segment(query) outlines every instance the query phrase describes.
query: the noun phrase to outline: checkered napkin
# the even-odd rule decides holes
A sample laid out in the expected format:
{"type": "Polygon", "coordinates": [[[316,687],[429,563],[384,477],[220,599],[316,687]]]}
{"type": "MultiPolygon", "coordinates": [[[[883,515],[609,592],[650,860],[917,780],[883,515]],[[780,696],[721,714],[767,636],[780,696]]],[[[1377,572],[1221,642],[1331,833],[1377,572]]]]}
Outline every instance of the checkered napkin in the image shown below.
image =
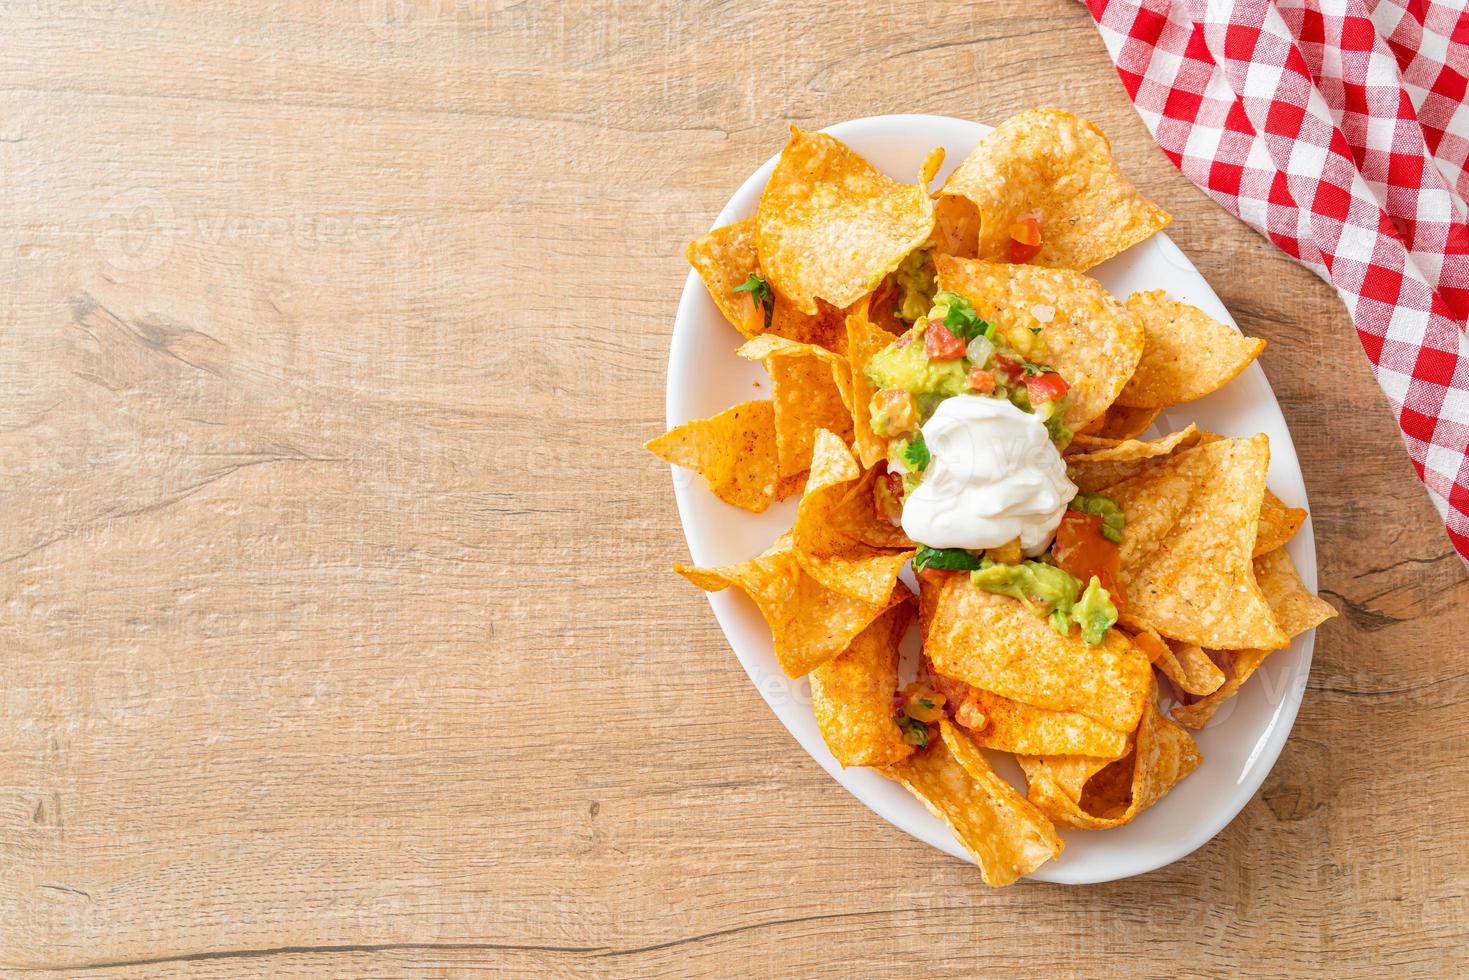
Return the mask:
{"type": "Polygon", "coordinates": [[[1170,160],[1215,200],[1334,286],[1345,303],[1376,377],[1397,415],[1405,444],[1459,554],[1469,563],[1469,345],[1464,331],[1469,312],[1469,229],[1466,223],[1469,143],[1469,15],[1462,4],[1415,0],[1143,0],[1084,0],[1142,118],[1170,160]]]}

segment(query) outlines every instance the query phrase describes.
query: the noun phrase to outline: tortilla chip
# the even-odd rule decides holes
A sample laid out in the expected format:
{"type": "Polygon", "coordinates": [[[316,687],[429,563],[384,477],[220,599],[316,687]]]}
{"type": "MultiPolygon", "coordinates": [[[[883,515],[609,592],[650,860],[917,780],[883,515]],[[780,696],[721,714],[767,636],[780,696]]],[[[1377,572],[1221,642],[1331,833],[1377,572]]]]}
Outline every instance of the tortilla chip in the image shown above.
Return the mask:
{"type": "Polygon", "coordinates": [[[1096,126],[1067,112],[1050,108],[1029,110],[1011,118],[986,135],[947,180],[940,194],[966,198],[977,207],[981,220],[974,256],[994,261],[1010,262],[1010,226],[1024,214],[1035,213],[1042,228],[1042,246],[1030,263],[1040,266],[1085,271],[1167,226],[1171,216],[1139,194],[1115,164],[1107,138],[1096,126]]]}
{"type": "Polygon", "coordinates": [[[1224,683],[1215,691],[1199,700],[1186,705],[1182,704],[1175,705],[1171,712],[1172,718],[1186,728],[1198,730],[1203,728],[1223,703],[1234,697],[1258,668],[1271,651],[1253,649],[1234,652],[1230,672],[1224,683]]]}
{"type": "Polygon", "coordinates": [[[833,527],[854,540],[873,547],[913,551],[918,547],[904,532],[902,528],[877,517],[874,506],[873,484],[884,475],[877,467],[866,471],[832,513],[830,520],[833,527]]]}
{"type": "Polygon", "coordinates": [[[1157,688],[1152,685],[1132,752],[1089,775],[1086,771],[1094,766],[1069,757],[1058,759],[1023,757],[1019,760],[1028,777],[1028,799],[1053,820],[1065,826],[1089,829],[1115,827],[1129,822],[1172,789],[1202,761],[1202,755],[1188,733],[1157,710],[1157,688]],[[1075,793],[1078,777],[1082,777],[1080,794],[1075,793]]]}
{"type": "Polygon", "coordinates": [[[932,182],[937,173],[942,167],[946,154],[945,147],[935,147],[926,155],[919,168],[919,185],[926,189],[932,182]]]}
{"type": "MultiPolygon", "coordinates": [[[[1337,615],[1333,607],[1306,589],[1287,553],[1281,548],[1254,559],[1255,575],[1280,628],[1289,640],[1337,615]]],[[[1223,702],[1234,696],[1271,651],[1260,649],[1245,649],[1233,651],[1231,668],[1223,685],[1206,697],[1189,705],[1179,705],[1173,709],[1172,716],[1186,727],[1198,729],[1204,726],[1223,702]]]]}
{"type": "Polygon", "coordinates": [[[985,725],[970,730],[969,735],[975,743],[985,748],[1027,755],[1070,755],[1116,759],[1128,750],[1127,733],[1110,728],[1079,713],[1047,710],[1006,698],[980,688],[970,687],[963,706],[966,713],[979,711],[985,719],[985,725]]]}
{"type": "Polygon", "coordinates": [[[792,531],[795,552],[805,572],[827,588],[869,603],[879,603],[892,593],[900,568],[914,555],[913,551],[896,552],[867,545],[844,532],[832,519],[861,475],[857,462],[840,438],[825,430],[817,430],[811,465],[811,471],[792,531]]]}
{"type": "Polygon", "coordinates": [[[1196,425],[1191,423],[1186,428],[1155,440],[1148,441],[1107,439],[1082,435],[1076,436],[1071,446],[1079,446],[1087,451],[1066,457],[1068,464],[1075,463],[1083,465],[1094,462],[1139,460],[1169,455],[1181,446],[1187,448],[1199,443],[1200,433],[1196,425]]]}
{"type": "Polygon", "coordinates": [[[893,335],[871,323],[865,311],[860,310],[846,318],[847,342],[847,355],[850,365],[851,387],[851,410],[854,434],[854,447],[864,467],[869,468],[885,458],[887,453],[887,440],[876,435],[872,429],[869,407],[877,389],[864,373],[872,357],[893,342],[893,335]]]}
{"type": "Polygon", "coordinates": [[[1160,408],[1197,399],[1222,387],[1246,368],[1267,346],[1264,340],[1246,337],[1231,327],[1214,319],[1195,307],[1169,299],[1162,290],[1133,293],[1126,306],[1144,328],[1145,338],[1142,356],[1133,375],[1117,399],[1119,404],[1137,408],[1160,408]]]}
{"type": "MultiPolygon", "coordinates": [[[[1168,457],[1203,442],[1216,441],[1218,437],[1195,431],[1189,435],[1174,433],[1155,440],[1139,441],[1127,440],[1102,449],[1128,445],[1132,447],[1122,454],[1131,458],[1097,458],[1097,453],[1091,451],[1066,455],[1068,476],[1083,493],[1106,492],[1107,488],[1156,470],[1167,462],[1168,457]]],[[[1184,433],[1195,427],[1191,426],[1184,433]]]]}
{"type": "Polygon", "coordinates": [[[1253,646],[1269,649],[1285,641],[1254,578],[1251,561],[1269,460],[1268,436],[1261,434],[1249,439],[1221,439],[1169,457],[1156,468],[1106,489],[1128,515],[1120,551],[1120,577],[1129,600],[1121,621],[1136,629],[1149,625],[1168,638],[1213,649],[1253,646]]]}
{"type": "Polygon", "coordinates": [[[841,349],[843,338],[837,336],[843,331],[840,319],[830,307],[822,308],[814,316],[803,313],[779,296],[774,296],[774,306],[768,330],[762,318],[753,319],[759,329],[752,329],[749,308],[752,301],[748,293],[733,291],[748,280],[749,275],[759,273],[755,241],[755,218],[748,218],[713,230],[690,243],[686,251],[688,261],[704,282],[712,298],[726,319],[745,337],[750,338],[766,332],[799,342],[815,344],[835,350],[841,349]]]}
{"type": "Polygon", "coordinates": [[[1136,409],[1113,403],[1103,415],[1088,424],[1086,434],[1103,438],[1120,439],[1128,439],[1137,438],[1152,425],[1161,409],[1136,409]]]}
{"type": "Polygon", "coordinates": [[[980,213],[973,202],[963,197],[941,193],[935,202],[935,226],[932,238],[935,253],[967,258],[974,258],[977,254],[981,220],[980,213]]]}
{"type": "Polygon", "coordinates": [[[1207,696],[1220,688],[1226,680],[1225,674],[1201,647],[1192,644],[1174,643],[1168,645],[1168,654],[1155,662],[1179,689],[1195,696],[1207,696]]]}
{"type": "Polygon", "coordinates": [[[809,676],[814,716],[832,756],[843,766],[881,766],[897,762],[912,754],[915,748],[903,740],[903,732],[896,721],[893,704],[898,682],[899,644],[915,613],[913,603],[906,601],[887,610],[857,636],[846,650],[830,661],[813,670],[809,676]]]}
{"type": "Polygon", "coordinates": [[[843,652],[857,635],[886,610],[912,596],[900,582],[882,603],[867,603],[825,588],[803,571],[793,549],[792,535],[786,534],[760,556],[738,564],[708,569],[675,565],[676,571],[702,590],[714,592],[732,585],[741,589],[756,604],[772,632],[774,652],[784,672],[791,677],[800,677],[843,652]]]}
{"type": "Polygon", "coordinates": [[[1289,640],[1337,615],[1336,609],[1306,588],[1287,553],[1283,550],[1276,550],[1254,559],[1254,568],[1257,580],[1281,629],[1289,640]]]}
{"type": "Polygon", "coordinates": [[[1054,367],[1070,386],[1065,421],[1075,430],[1101,415],[1116,398],[1135,368],[1143,348],[1143,332],[1131,315],[1093,279],[1069,270],[975,261],[935,255],[938,287],[967,297],[980,317],[996,325],[1008,337],[1037,330],[1049,354],[1038,359],[1054,367]],[[1052,318],[1042,323],[1032,310],[1050,308],[1052,318]]]}
{"type": "Polygon", "coordinates": [[[1144,628],[1131,637],[1134,646],[1144,653],[1169,681],[1176,694],[1181,692],[1185,696],[1203,696],[1215,690],[1224,682],[1225,675],[1206,652],[1196,646],[1184,644],[1170,645],[1152,628],[1144,628]]]}
{"type": "MultiPolygon", "coordinates": [[[[1078,804],[1087,780],[1117,760],[1098,757],[1078,756],[1036,756],[1018,755],[1014,756],[1025,774],[1029,788],[1027,795],[1033,802],[1044,795],[1057,794],[1078,804]],[[1038,783],[1045,784],[1044,789],[1036,789],[1038,783]]],[[[1127,751],[1124,755],[1130,757],[1132,746],[1132,736],[1126,736],[1127,751]]]]}
{"type": "Polygon", "coordinates": [[[1260,525],[1253,554],[1257,557],[1278,549],[1290,540],[1299,529],[1308,515],[1305,509],[1288,507],[1273,493],[1267,489],[1265,494],[1260,517],[1260,525]]]}
{"type": "Polygon", "coordinates": [[[761,197],[757,215],[757,246],[762,270],[770,284],[800,312],[816,315],[818,297],[841,309],[849,306],[875,289],[909,252],[925,243],[934,225],[933,205],[923,184],[900,185],[835,138],[822,133],[808,133],[792,126],[792,134],[761,197]]]}
{"type": "Polygon", "coordinates": [[[1063,637],[1042,617],[1036,615],[1015,599],[975,589],[966,576],[952,576],[939,592],[925,629],[924,650],[937,672],[1028,705],[1060,712],[1076,712],[1117,731],[1128,732],[1136,727],[1151,676],[1151,664],[1116,630],[1109,631],[1101,645],[1087,646],[1075,631],[1063,637]]]}
{"type": "Polygon", "coordinates": [[[769,400],[754,400],[737,405],[711,418],[692,420],[646,443],[646,448],[665,461],[697,472],[707,481],[712,492],[726,502],[753,512],[763,512],[778,494],[777,467],[777,445],[773,403],[769,400]]]}
{"type": "Polygon", "coordinates": [[[822,347],[794,342],[767,334],[749,341],[737,350],[739,356],[762,362],[771,379],[778,472],[781,478],[809,468],[817,429],[826,429],[849,441],[854,437],[851,406],[851,371],[846,359],[822,347]]]}
{"type": "MultiPolygon", "coordinates": [[[[1109,487],[1155,469],[1165,461],[1162,457],[1194,446],[1218,441],[1220,437],[1212,433],[1200,432],[1191,424],[1187,430],[1142,443],[1102,439],[1098,437],[1078,435],[1071,445],[1088,451],[1066,455],[1069,477],[1082,493],[1105,493],[1109,487]],[[1128,459],[1104,456],[1102,450],[1124,447],[1133,447],[1122,451],[1128,459]]],[[[1262,500],[1258,531],[1253,553],[1255,557],[1282,547],[1299,529],[1308,515],[1305,509],[1288,507],[1272,492],[1267,489],[1262,500]]]]}
{"type": "Polygon", "coordinates": [[[801,472],[780,478],[776,485],[776,499],[781,500],[803,493],[809,473],[808,469],[801,472]]]}
{"type": "Polygon", "coordinates": [[[929,748],[880,771],[901,783],[947,826],[975,860],[987,885],[1008,885],[1060,853],[1065,844],[1044,816],[991,768],[980,750],[946,719],[939,722],[941,738],[931,740],[929,748]]]}

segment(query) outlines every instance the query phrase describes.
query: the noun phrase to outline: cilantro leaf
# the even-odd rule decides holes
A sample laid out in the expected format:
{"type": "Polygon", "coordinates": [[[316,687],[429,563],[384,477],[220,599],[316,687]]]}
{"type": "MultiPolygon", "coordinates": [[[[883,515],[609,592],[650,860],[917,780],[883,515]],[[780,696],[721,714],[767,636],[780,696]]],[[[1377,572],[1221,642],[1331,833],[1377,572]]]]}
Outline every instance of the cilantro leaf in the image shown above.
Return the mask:
{"type": "Polygon", "coordinates": [[[773,293],[767,281],[757,273],[750,273],[745,282],[730,291],[734,293],[748,292],[756,304],[762,307],[764,311],[765,329],[769,329],[772,322],[774,303],[773,293]]]}
{"type": "Polygon", "coordinates": [[[902,453],[904,461],[915,471],[925,470],[931,461],[931,455],[921,432],[915,434],[902,453]]]}
{"type": "Polygon", "coordinates": [[[946,309],[942,324],[955,336],[966,341],[982,335],[993,340],[997,328],[980,318],[967,299],[955,293],[941,292],[935,296],[935,305],[943,305],[946,309]]]}
{"type": "Polygon", "coordinates": [[[920,546],[913,560],[914,571],[921,571],[927,568],[942,570],[972,571],[981,568],[981,560],[967,550],[957,548],[937,549],[926,546],[920,546]]]}
{"type": "Polygon", "coordinates": [[[1115,499],[1098,493],[1079,494],[1069,503],[1067,507],[1101,518],[1102,524],[1100,532],[1105,539],[1116,544],[1121,543],[1126,523],[1125,512],[1115,499]]]}
{"type": "Polygon", "coordinates": [[[1021,366],[1025,374],[1029,376],[1036,376],[1047,373],[1056,373],[1056,369],[1048,365],[1029,361],[1021,358],[1021,366]]]}
{"type": "Polygon", "coordinates": [[[897,722],[904,732],[904,741],[921,749],[928,747],[930,736],[928,725],[904,715],[897,717],[897,722]]]}

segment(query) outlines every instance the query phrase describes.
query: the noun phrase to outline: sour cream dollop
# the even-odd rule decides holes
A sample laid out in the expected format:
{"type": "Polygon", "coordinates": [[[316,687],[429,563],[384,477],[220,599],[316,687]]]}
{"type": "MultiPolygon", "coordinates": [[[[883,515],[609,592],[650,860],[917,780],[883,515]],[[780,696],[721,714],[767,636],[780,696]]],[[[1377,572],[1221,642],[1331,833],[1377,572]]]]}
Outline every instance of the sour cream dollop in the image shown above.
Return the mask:
{"type": "Polygon", "coordinates": [[[904,500],[901,525],[908,538],[933,548],[960,548],[976,550],[1003,546],[1018,537],[1025,555],[1033,556],[1045,550],[1077,488],[1068,478],[1064,462],[1041,420],[1002,399],[960,394],[943,401],[921,430],[931,456],[922,481],[904,500]]]}

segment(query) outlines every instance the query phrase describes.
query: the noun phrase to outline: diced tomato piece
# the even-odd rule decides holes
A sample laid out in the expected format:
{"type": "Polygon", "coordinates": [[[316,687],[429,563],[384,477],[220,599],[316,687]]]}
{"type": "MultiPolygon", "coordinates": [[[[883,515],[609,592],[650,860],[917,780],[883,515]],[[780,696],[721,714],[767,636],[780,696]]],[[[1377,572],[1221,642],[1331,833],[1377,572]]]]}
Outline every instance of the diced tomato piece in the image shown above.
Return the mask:
{"type": "Polygon", "coordinates": [[[891,472],[885,472],[884,477],[889,491],[895,499],[901,500],[904,495],[904,486],[902,478],[900,474],[891,472]]]}
{"type": "Polygon", "coordinates": [[[964,355],[966,348],[965,341],[953,333],[939,321],[930,321],[925,331],[925,353],[930,359],[937,360],[957,359],[964,355]]]}
{"type": "Polygon", "coordinates": [[[895,473],[887,473],[886,462],[878,463],[881,468],[879,477],[874,483],[872,488],[873,508],[875,517],[894,526],[901,526],[902,507],[901,502],[903,487],[901,476],[895,473]]]}
{"type": "Polygon", "coordinates": [[[1059,374],[1054,372],[1047,372],[1040,374],[1026,377],[1025,382],[1028,394],[1032,404],[1038,404],[1064,397],[1069,390],[1069,386],[1059,374]]]}
{"type": "Polygon", "coordinates": [[[1039,221],[1032,213],[1019,217],[1009,228],[1011,261],[1018,264],[1027,262],[1038,254],[1042,245],[1042,235],[1039,221]]]}
{"type": "Polygon", "coordinates": [[[982,394],[990,394],[995,390],[996,380],[994,372],[978,368],[972,368],[969,372],[967,377],[968,385],[971,389],[982,394]]]}
{"type": "Polygon", "coordinates": [[[745,306],[743,320],[742,333],[752,337],[765,332],[765,315],[763,306],[759,303],[751,293],[745,293],[745,306]]]}
{"type": "Polygon", "coordinates": [[[938,569],[930,567],[926,567],[917,571],[916,575],[921,582],[937,586],[943,583],[950,575],[957,574],[955,570],[938,569]]]}
{"type": "Polygon", "coordinates": [[[1019,360],[1008,354],[998,351],[994,356],[997,373],[1013,384],[1019,381],[1024,375],[1023,366],[1019,360]]]}
{"type": "Polygon", "coordinates": [[[1102,520],[1099,516],[1068,508],[1058,526],[1052,552],[1057,564],[1085,585],[1095,575],[1120,613],[1126,608],[1126,598],[1119,576],[1119,548],[1101,535],[1102,520]]]}

